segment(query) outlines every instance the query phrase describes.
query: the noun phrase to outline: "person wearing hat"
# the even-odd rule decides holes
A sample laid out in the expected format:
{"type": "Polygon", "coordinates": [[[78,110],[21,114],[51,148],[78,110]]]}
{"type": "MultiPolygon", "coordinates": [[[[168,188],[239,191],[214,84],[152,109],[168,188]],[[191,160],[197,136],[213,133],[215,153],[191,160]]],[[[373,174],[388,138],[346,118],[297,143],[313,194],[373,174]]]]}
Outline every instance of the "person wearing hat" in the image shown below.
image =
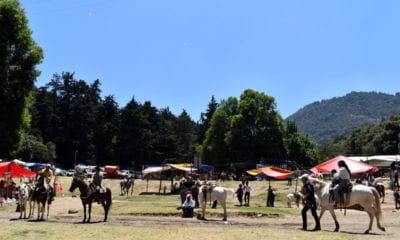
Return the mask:
{"type": "Polygon", "coordinates": [[[49,187],[51,197],[51,201],[54,201],[54,188],[52,184],[51,183],[53,175],[53,171],[51,170],[51,166],[50,164],[46,164],[44,169],[41,170],[40,173],[45,179],[45,180],[49,187]]]}
{"type": "Polygon", "coordinates": [[[191,194],[187,194],[186,197],[186,199],[182,205],[183,215],[183,217],[189,217],[189,218],[193,217],[193,210],[195,206],[195,202],[192,198],[192,196],[191,194]]]}
{"type": "Polygon", "coordinates": [[[311,231],[317,231],[321,230],[320,223],[319,219],[316,212],[317,206],[317,205],[314,193],[314,188],[312,184],[310,183],[308,174],[306,174],[301,177],[301,181],[303,182],[302,190],[303,196],[304,206],[301,213],[302,213],[302,217],[303,225],[302,230],[306,231],[307,229],[307,211],[311,209],[311,213],[315,221],[315,228],[311,231]]]}
{"type": "Polygon", "coordinates": [[[101,203],[100,198],[100,191],[102,187],[101,184],[102,184],[103,176],[101,172],[100,173],[100,168],[97,166],[95,169],[95,174],[93,175],[92,182],[94,184],[96,193],[96,199],[98,204],[100,204],[101,203]]]}

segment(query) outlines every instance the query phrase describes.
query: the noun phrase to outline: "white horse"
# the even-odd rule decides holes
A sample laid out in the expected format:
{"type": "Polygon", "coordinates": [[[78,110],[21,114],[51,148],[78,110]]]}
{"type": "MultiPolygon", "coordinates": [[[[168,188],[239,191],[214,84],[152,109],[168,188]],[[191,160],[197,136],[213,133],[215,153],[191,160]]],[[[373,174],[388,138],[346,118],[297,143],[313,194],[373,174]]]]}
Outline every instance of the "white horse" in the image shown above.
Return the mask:
{"type": "Polygon", "coordinates": [[[30,190],[27,184],[23,184],[19,186],[18,191],[18,200],[20,211],[20,218],[21,220],[23,214],[24,217],[23,218],[26,219],[27,203],[29,202],[30,196],[30,190]]]}
{"type": "Polygon", "coordinates": [[[288,208],[291,208],[291,203],[295,203],[298,209],[301,201],[302,203],[303,197],[303,196],[300,192],[296,192],[294,193],[289,193],[287,196],[287,204],[288,208]]]}
{"type": "MultiPolygon", "coordinates": [[[[369,227],[364,233],[368,234],[372,227],[373,219],[375,216],[377,221],[377,226],[380,230],[385,231],[385,228],[381,226],[382,213],[379,194],[375,188],[362,185],[353,185],[351,193],[345,193],[344,207],[349,207],[358,204],[366,211],[370,219],[369,227]]],[[[336,226],[334,231],[339,231],[339,224],[336,218],[334,211],[333,203],[330,201],[330,197],[329,192],[330,184],[314,178],[309,178],[312,184],[314,185],[315,193],[318,198],[320,202],[321,211],[319,218],[321,219],[325,211],[328,210],[331,214],[334,220],[336,226]]]]}
{"type": "Polygon", "coordinates": [[[226,202],[229,191],[230,193],[231,191],[233,198],[235,193],[233,189],[226,188],[218,186],[214,187],[213,187],[211,191],[206,188],[209,186],[204,185],[199,188],[199,195],[198,195],[200,206],[202,209],[202,219],[205,219],[205,211],[207,203],[208,202],[212,202],[216,200],[220,203],[224,211],[224,214],[223,221],[226,221],[227,219],[226,202]],[[203,191],[204,188],[204,193],[203,191]]]}

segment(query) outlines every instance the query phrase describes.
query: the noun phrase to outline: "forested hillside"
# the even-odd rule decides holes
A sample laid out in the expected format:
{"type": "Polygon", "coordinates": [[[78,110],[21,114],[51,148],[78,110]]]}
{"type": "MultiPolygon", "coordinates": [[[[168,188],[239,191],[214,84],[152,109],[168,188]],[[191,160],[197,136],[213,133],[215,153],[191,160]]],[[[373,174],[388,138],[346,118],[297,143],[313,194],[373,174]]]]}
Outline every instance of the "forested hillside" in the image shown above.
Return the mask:
{"type": "Polygon", "coordinates": [[[304,107],[286,119],[287,122],[290,119],[295,121],[300,132],[306,134],[318,144],[329,143],[342,136],[348,136],[354,129],[366,124],[377,123],[391,116],[400,114],[400,92],[393,95],[375,92],[352,92],[342,97],[336,97],[328,100],[324,100],[312,103],[304,107]]]}

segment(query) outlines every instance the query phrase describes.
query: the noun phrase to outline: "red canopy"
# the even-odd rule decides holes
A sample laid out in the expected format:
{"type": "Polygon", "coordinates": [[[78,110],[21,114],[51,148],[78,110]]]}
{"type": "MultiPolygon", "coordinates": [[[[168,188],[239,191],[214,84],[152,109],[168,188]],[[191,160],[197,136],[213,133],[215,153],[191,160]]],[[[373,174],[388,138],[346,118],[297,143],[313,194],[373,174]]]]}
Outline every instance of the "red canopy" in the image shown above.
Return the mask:
{"type": "Polygon", "coordinates": [[[293,173],[293,171],[288,170],[276,167],[266,167],[264,168],[260,168],[261,172],[270,177],[272,177],[276,179],[282,180],[287,179],[289,175],[293,173]]]}
{"type": "Polygon", "coordinates": [[[26,169],[18,165],[17,163],[13,162],[0,162],[0,177],[4,177],[8,172],[10,172],[10,176],[14,178],[32,177],[36,176],[36,173],[32,171],[26,169]]]}
{"type": "Polygon", "coordinates": [[[345,161],[349,168],[352,174],[367,173],[373,173],[379,171],[379,169],[375,167],[365,163],[347,158],[340,155],[336,157],[320,164],[310,169],[313,173],[329,173],[334,169],[338,171],[338,161],[342,160],[345,161]]]}

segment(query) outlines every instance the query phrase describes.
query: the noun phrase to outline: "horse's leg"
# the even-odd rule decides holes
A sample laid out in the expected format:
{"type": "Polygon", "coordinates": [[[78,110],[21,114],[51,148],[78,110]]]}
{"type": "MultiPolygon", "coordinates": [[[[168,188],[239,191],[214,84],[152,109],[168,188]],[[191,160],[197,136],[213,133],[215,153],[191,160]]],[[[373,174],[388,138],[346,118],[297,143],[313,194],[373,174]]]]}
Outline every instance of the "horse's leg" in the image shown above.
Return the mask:
{"type": "MultiPolygon", "coordinates": [[[[22,218],[26,219],[26,202],[25,202],[21,204],[21,209],[23,212],[24,217],[22,218]]],[[[22,217],[22,214],[21,215],[22,217]]]]}
{"type": "Polygon", "coordinates": [[[47,220],[49,216],[50,204],[51,203],[47,202],[47,213],[46,218],[47,220]]]}
{"type": "Polygon", "coordinates": [[[109,207],[109,204],[107,200],[102,200],[102,204],[104,211],[104,222],[108,221],[107,220],[109,207]]]}
{"type": "Polygon", "coordinates": [[[21,203],[19,203],[20,209],[20,215],[19,219],[22,219],[22,216],[23,208],[21,203]]]}
{"type": "Polygon", "coordinates": [[[319,214],[319,219],[321,219],[326,209],[325,208],[321,208],[320,215],[319,214]]]}
{"type": "MultiPolygon", "coordinates": [[[[340,227],[335,214],[333,206],[332,208],[329,208],[329,211],[333,219],[334,219],[335,227],[334,231],[337,232],[338,232],[340,227]]],[[[321,218],[322,216],[322,211],[320,216],[321,218]]]]}
{"type": "Polygon", "coordinates": [[[86,205],[82,200],[83,208],[83,218],[82,222],[85,223],[86,221],[86,205]]]}
{"type": "Polygon", "coordinates": [[[37,220],[40,220],[40,211],[41,207],[40,206],[40,202],[36,203],[38,204],[37,215],[37,220]]]}
{"type": "Polygon", "coordinates": [[[30,199],[28,199],[29,207],[29,211],[28,218],[32,217],[31,216],[32,204],[30,199]]]}
{"type": "MultiPolygon", "coordinates": [[[[375,209],[371,208],[367,208],[369,209],[365,209],[365,210],[367,213],[370,219],[369,225],[368,229],[363,233],[368,234],[371,229],[372,229],[373,219],[375,211],[375,209]]],[[[378,219],[377,217],[377,222],[379,222],[378,219]]]]}
{"type": "Polygon", "coordinates": [[[41,213],[41,215],[40,220],[44,220],[44,216],[45,206],[45,202],[42,202],[40,211],[41,213]]]}
{"type": "Polygon", "coordinates": [[[108,189],[105,194],[105,210],[104,208],[105,212],[105,215],[104,222],[106,222],[108,217],[108,213],[112,203],[112,195],[111,190],[108,189]]]}
{"type": "Polygon", "coordinates": [[[91,215],[92,201],[90,201],[88,205],[88,216],[87,223],[89,223],[91,219],[91,215]]]}
{"type": "Polygon", "coordinates": [[[226,202],[222,201],[220,201],[221,205],[223,208],[224,212],[224,216],[223,221],[227,221],[227,215],[226,206],[226,202]]]}
{"type": "Polygon", "coordinates": [[[28,218],[32,218],[30,217],[34,218],[35,204],[36,202],[32,200],[31,199],[30,206],[30,213],[28,218]]]}

